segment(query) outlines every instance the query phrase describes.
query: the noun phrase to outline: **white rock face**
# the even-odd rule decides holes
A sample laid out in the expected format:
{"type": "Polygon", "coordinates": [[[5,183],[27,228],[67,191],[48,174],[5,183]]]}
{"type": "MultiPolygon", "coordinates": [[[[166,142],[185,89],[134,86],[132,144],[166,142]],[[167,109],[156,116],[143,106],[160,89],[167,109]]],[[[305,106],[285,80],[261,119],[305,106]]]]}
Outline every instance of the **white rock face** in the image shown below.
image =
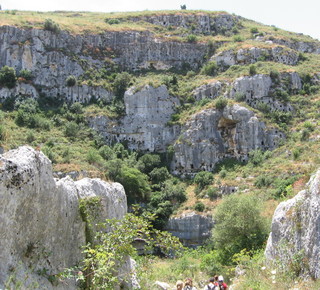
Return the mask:
{"type": "Polygon", "coordinates": [[[139,92],[135,92],[135,88],[131,88],[124,94],[124,101],[126,110],[126,114],[119,122],[102,116],[90,119],[90,126],[97,130],[106,138],[109,143],[116,142],[128,142],[129,149],[156,152],[165,151],[166,147],[173,142],[178,133],[178,128],[166,126],[167,122],[171,119],[171,115],[175,112],[175,107],[180,103],[177,98],[169,96],[166,86],[163,85],[157,88],[146,86],[139,92]]]}
{"type": "Polygon", "coordinates": [[[224,67],[226,68],[233,65],[246,65],[255,63],[258,61],[272,61],[289,65],[296,65],[299,60],[299,56],[297,52],[293,50],[279,46],[270,48],[262,48],[252,47],[248,49],[239,49],[238,51],[230,50],[224,51],[217,54],[212,57],[211,60],[216,61],[217,64],[223,68],[224,67]]]}
{"type": "MultiPolygon", "coordinates": [[[[108,183],[98,179],[85,179],[75,182],[68,177],[60,180],[55,180],[52,175],[51,161],[40,152],[28,147],[22,147],[0,155],[0,281],[0,288],[2,288],[5,282],[9,279],[10,275],[17,274],[17,279],[24,282],[24,287],[31,287],[32,283],[38,283],[39,289],[51,289],[55,288],[45,277],[36,273],[46,271],[47,276],[59,273],[65,268],[73,266],[81,259],[81,248],[85,243],[85,225],[80,216],[79,209],[79,199],[88,196],[100,196],[102,207],[101,218],[121,218],[127,212],[126,198],[122,185],[115,183],[108,183]],[[26,274],[30,277],[25,281],[26,274]]],[[[57,289],[76,289],[74,284],[64,285],[57,285],[57,289]]]]}
{"type": "Polygon", "coordinates": [[[274,129],[269,128],[255,116],[253,112],[244,107],[238,105],[226,106],[223,110],[211,109],[204,110],[192,116],[188,122],[183,126],[181,135],[174,144],[174,157],[171,166],[173,173],[178,175],[194,173],[201,170],[212,171],[216,163],[227,157],[232,158],[236,158],[242,161],[246,161],[251,150],[259,149],[264,150],[272,150],[277,147],[279,140],[285,137],[282,133],[274,129]]]}
{"type": "Polygon", "coordinates": [[[278,260],[286,267],[293,258],[301,254],[304,259],[300,262],[306,273],[311,275],[314,278],[320,278],[320,169],[311,178],[307,185],[306,190],[301,191],[293,198],[279,204],[273,216],[271,232],[268,241],[265,253],[267,260],[272,261],[278,260]]]}
{"type": "Polygon", "coordinates": [[[195,212],[191,212],[178,217],[173,217],[169,219],[167,224],[164,229],[169,232],[173,235],[179,238],[185,246],[194,247],[202,245],[206,239],[208,239],[211,235],[211,229],[213,228],[214,222],[211,216],[207,216],[196,214],[195,212]]]}

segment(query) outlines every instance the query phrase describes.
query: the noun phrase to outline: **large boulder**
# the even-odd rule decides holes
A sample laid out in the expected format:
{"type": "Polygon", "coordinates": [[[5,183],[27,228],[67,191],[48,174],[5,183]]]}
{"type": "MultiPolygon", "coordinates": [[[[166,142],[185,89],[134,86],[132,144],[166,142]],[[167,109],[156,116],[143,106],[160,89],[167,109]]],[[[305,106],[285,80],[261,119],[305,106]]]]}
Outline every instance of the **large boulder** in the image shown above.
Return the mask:
{"type": "Polygon", "coordinates": [[[14,277],[15,282],[22,283],[25,289],[51,289],[56,287],[60,289],[75,289],[75,284],[60,284],[53,286],[48,280],[66,268],[76,265],[82,259],[81,247],[86,244],[85,223],[81,217],[79,209],[79,200],[88,197],[99,197],[101,210],[99,214],[100,219],[113,218],[122,218],[127,211],[126,198],[123,187],[117,183],[110,183],[97,179],[85,179],[75,182],[69,177],[59,180],[53,179],[51,162],[44,154],[29,147],[24,146],[0,155],[0,259],[0,288],[3,288],[4,284],[14,277]]]}
{"type": "Polygon", "coordinates": [[[269,262],[276,261],[280,262],[283,266],[288,268],[294,263],[298,263],[301,268],[302,272],[309,274],[314,278],[320,278],[320,169],[311,178],[306,189],[298,193],[294,198],[280,203],[273,216],[271,232],[268,241],[265,253],[266,257],[269,262]]]}

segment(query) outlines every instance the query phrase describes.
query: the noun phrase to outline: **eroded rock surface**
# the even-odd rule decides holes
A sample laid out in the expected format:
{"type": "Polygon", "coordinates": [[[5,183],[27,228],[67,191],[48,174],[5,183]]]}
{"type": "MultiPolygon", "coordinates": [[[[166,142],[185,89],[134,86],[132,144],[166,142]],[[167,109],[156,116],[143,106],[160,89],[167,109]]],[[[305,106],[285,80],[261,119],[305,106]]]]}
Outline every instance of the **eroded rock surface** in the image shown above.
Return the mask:
{"type": "Polygon", "coordinates": [[[166,230],[171,233],[175,236],[179,238],[185,246],[192,247],[196,247],[202,245],[205,241],[207,239],[211,236],[211,231],[213,227],[214,223],[212,216],[207,216],[198,214],[194,212],[190,212],[178,217],[173,217],[169,219],[165,229],[166,230]]]}
{"type": "Polygon", "coordinates": [[[284,267],[288,267],[293,260],[300,265],[306,272],[300,274],[309,275],[314,278],[320,278],[320,170],[318,170],[310,179],[305,190],[298,193],[294,198],[280,203],[275,212],[272,221],[272,226],[265,253],[266,257],[269,262],[275,262],[277,259],[284,267]]]}
{"type": "MultiPolygon", "coordinates": [[[[59,180],[53,179],[51,163],[48,158],[40,152],[28,147],[21,147],[15,150],[10,151],[0,156],[0,249],[0,288],[12,276],[16,275],[16,282],[22,282],[26,289],[51,289],[56,288],[46,278],[78,263],[82,257],[81,248],[86,243],[85,226],[79,211],[79,199],[86,197],[100,196],[101,200],[101,206],[100,219],[121,218],[127,212],[126,198],[123,187],[117,183],[108,183],[99,179],[85,179],[75,182],[69,177],[59,180]]],[[[59,284],[57,289],[75,289],[75,284],[70,281],[69,285],[59,284]]]]}
{"type": "Polygon", "coordinates": [[[90,126],[98,131],[106,138],[107,142],[111,144],[117,142],[127,142],[129,149],[156,152],[161,152],[165,151],[167,146],[172,143],[179,133],[179,127],[175,126],[166,126],[179,103],[177,98],[169,96],[167,88],[163,85],[155,89],[149,85],[144,87],[141,91],[136,92],[134,87],[130,89],[125,93],[124,99],[126,115],[119,120],[112,120],[104,116],[94,117],[90,119],[90,126]]]}
{"type": "Polygon", "coordinates": [[[276,148],[280,140],[284,138],[284,134],[275,129],[267,128],[264,122],[261,122],[253,112],[244,107],[238,105],[226,106],[223,110],[215,109],[207,109],[193,115],[182,128],[181,134],[174,145],[174,155],[171,170],[177,175],[194,173],[201,170],[212,171],[216,163],[226,158],[236,158],[241,161],[246,161],[251,150],[261,149],[262,150],[268,149],[269,150],[276,148]]]}

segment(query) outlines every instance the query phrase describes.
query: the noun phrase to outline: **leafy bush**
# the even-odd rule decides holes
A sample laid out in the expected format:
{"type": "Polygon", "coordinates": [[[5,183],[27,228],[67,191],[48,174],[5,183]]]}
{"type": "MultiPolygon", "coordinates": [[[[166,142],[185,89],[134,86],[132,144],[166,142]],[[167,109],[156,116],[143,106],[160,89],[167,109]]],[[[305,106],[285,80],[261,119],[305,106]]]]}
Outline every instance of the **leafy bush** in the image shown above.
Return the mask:
{"type": "Polygon", "coordinates": [[[114,152],[109,146],[105,145],[103,145],[103,146],[99,148],[99,153],[102,158],[107,161],[110,160],[114,159],[116,158],[116,154],[114,152]]]}
{"type": "Polygon", "coordinates": [[[33,77],[32,72],[26,69],[22,69],[19,73],[19,77],[20,77],[28,81],[32,80],[33,77]]]}
{"type": "Polygon", "coordinates": [[[90,164],[96,164],[100,162],[101,162],[101,156],[100,156],[98,151],[92,148],[93,149],[89,149],[89,151],[87,153],[86,159],[89,163],[90,164]]]}
{"type": "Polygon", "coordinates": [[[82,114],[83,112],[83,105],[81,103],[77,102],[73,103],[70,107],[70,112],[74,113],[75,114],[82,114]]]}
{"type": "Polygon", "coordinates": [[[146,154],[139,158],[139,160],[137,166],[138,169],[144,173],[148,174],[149,173],[156,167],[158,167],[160,164],[161,163],[160,156],[155,154],[146,154]]]}
{"type": "Polygon", "coordinates": [[[191,34],[186,37],[187,42],[192,43],[198,42],[197,41],[197,36],[193,34],[191,34]]]}
{"type": "Polygon", "coordinates": [[[111,19],[106,18],[105,21],[107,23],[111,25],[118,24],[120,23],[120,20],[115,18],[111,18],[111,19]]]}
{"type": "Polygon", "coordinates": [[[256,166],[260,165],[263,161],[269,158],[271,153],[270,151],[266,151],[264,152],[259,149],[255,150],[254,150],[250,152],[249,153],[249,162],[255,166],[256,166]]]}
{"type": "Polygon", "coordinates": [[[130,204],[147,199],[149,195],[151,190],[149,185],[147,176],[139,171],[138,169],[125,166],[121,169],[119,176],[118,176],[115,181],[120,182],[124,187],[127,197],[129,205],[130,204]]]}
{"type": "Polygon", "coordinates": [[[0,141],[5,141],[7,137],[7,131],[4,126],[5,125],[0,124],[0,141]]]}
{"type": "Polygon", "coordinates": [[[158,184],[162,183],[166,180],[170,178],[170,174],[167,168],[166,167],[162,167],[160,168],[155,168],[149,173],[150,179],[151,180],[153,184],[158,184]]]}
{"type": "Polygon", "coordinates": [[[16,84],[16,80],[17,80],[15,69],[11,67],[7,66],[3,66],[0,70],[0,86],[5,86],[9,88],[14,88],[16,84]]]}
{"type": "Polygon", "coordinates": [[[252,34],[256,34],[260,32],[259,31],[258,28],[254,27],[250,29],[250,31],[252,34]]]}
{"type": "Polygon", "coordinates": [[[66,83],[68,87],[72,87],[76,85],[77,81],[75,76],[71,75],[66,78],[66,83]]]}
{"type": "Polygon", "coordinates": [[[250,65],[249,68],[249,74],[252,76],[257,74],[257,69],[255,65],[250,65]]]}
{"type": "Polygon", "coordinates": [[[205,205],[201,202],[197,202],[194,207],[194,208],[196,211],[203,212],[205,208],[205,205]]]}
{"type": "Polygon", "coordinates": [[[122,99],[126,90],[129,86],[131,82],[131,78],[130,74],[126,72],[122,72],[122,73],[117,74],[114,80],[113,85],[113,90],[117,98],[122,99]]]}
{"type": "Polygon", "coordinates": [[[236,35],[233,37],[233,41],[236,42],[242,42],[243,40],[242,36],[238,35],[236,35]]]}
{"type": "Polygon", "coordinates": [[[44,23],[44,29],[50,31],[54,33],[58,33],[60,32],[60,28],[58,24],[56,23],[51,19],[46,19],[44,23]]]}
{"type": "Polygon", "coordinates": [[[203,171],[198,173],[197,173],[194,179],[194,183],[196,184],[200,191],[201,190],[202,190],[207,186],[213,183],[214,178],[212,173],[211,172],[203,171]]]}
{"type": "Polygon", "coordinates": [[[67,137],[69,137],[73,138],[78,136],[79,129],[79,125],[76,122],[72,121],[67,123],[66,123],[64,132],[67,137]]]}
{"type": "Polygon", "coordinates": [[[257,177],[254,183],[255,186],[259,188],[271,186],[270,185],[273,183],[274,179],[272,176],[262,175],[261,175],[257,177]]]}
{"type": "Polygon", "coordinates": [[[225,264],[232,264],[232,257],[237,253],[244,249],[251,251],[261,248],[266,240],[268,233],[268,227],[265,219],[261,215],[261,210],[259,207],[260,202],[254,197],[246,195],[232,195],[225,198],[222,203],[217,206],[215,215],[213,216],[216,223],[213,232],[213,238],[215,249],[221,253],[222,259],[225,264]]]}
{"type": "Polygon", "coordinates": [[[221,97],[217,98],[215,104],[216,108],[221,110],[225,108],[227,106],[228,102],[227,98],[220,96],[221,97]]]}
{"type": "Polygon", "coordinates": [[[210,76],[214,76],[216,75],[218,71],[218,67],[216,62],[215,61],[211,61],[209,62],[201,68],[201,69],[200,73],[206,75],[210,76]]]}

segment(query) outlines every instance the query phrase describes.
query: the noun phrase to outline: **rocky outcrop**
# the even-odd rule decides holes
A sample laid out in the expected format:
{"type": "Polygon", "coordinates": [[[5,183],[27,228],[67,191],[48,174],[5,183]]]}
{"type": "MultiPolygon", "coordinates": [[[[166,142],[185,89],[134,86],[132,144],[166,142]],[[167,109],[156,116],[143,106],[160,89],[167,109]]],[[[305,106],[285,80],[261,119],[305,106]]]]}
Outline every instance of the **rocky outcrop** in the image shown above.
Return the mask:
{"type": "Polygon", "coordinates": [[[192,93],[196,101],[206,98],[208,98],[213,99],[223,94],[225,91],[227,84],[219,81],[214,81],[207,84],[201,86],[195,89],[192,93]]]}
{"type": "Polygon", "coordinates": [[[216,14],[216,15],[204,13],[191,14],[181,13],[177,13],[173,14],[162,14],[138,17],[129,17],[128,19],[135,22],[138,21],[145,21],[153,24],[171,28],[177,27],[182,28],[190,29],[191,32],[195,34],[223,34],[227,31],[231,31],[235,27],[238,22],[238,18],[239,17],[224,13],[216,14]]]}
{"type": "Polygon", "coordinates": [[[191,247],[196,247],[202,245],[205,241],[207,239],[211,236],[211,231],[213,227],[214,222],[211,216],[207,216],[194,213],[196,212],[191,212],[178,217],[173,217],[169,219],[167,224],[164,229],[169,232],[173,235],[179,238],[182,243],[186,246],[191,247]]]}
{"type": "MultiPolygon", "coordinates": [[[[99,197],[99,217],[103,220],[107,218],[121,218],[127,212],[126,198],[122,185],[115,183],[108,183],[99,179],[90,179],[86,178],[75,182],[68,177],[60,180],[53,179],[51,161],[40,152],[34,150],[30,147],[22,147],[0,155],[0,236],[0,288],[2,288],[5,282],[12,278],[17,282],[21,282],[26,289],[51,289],[56,288],[48,280],[66,268],[76,265],[82,259],[81,248],[86,243],[85,224],[80,215],[79,208],[79,200],[86,197],[99,197]]],[[[71,281],[68,285],[58,284],[57,289],[75,289],[75,284],[71,281]]]]}
{"type": "MultiPolygon", "coordinates": [[[[192,69],[196,69],[200,66],[207,51],[207,44],[172,41],[157,38],[150,32],[126,31],[122,32],[108,31],[102,34],[92,35],[72,35],[64,31],[57,33],[36,29],[24,29],[2,25],[0,29],[0,66],[8,65],[15,68],[18,72],[24,69],[30,70],[33,76],[32,85],[41,93],[51,97],[61,97],[68,101],[88,102],[92,97],[110,99],[110,92],[102,88],[87,86],[77,86],[69,89],[66,84],[66,79],[69,75],[73,75],[77,78],[81,77],[90,69],[97,72],[101,69],[110,70],[116,65],[127,70],[135,70],[149,68],[167,69],[172,68],[178,69],[188,64],[192,69]]],[[[6,95],[1,94],[2,98],[6,95]]]]}
{"type": "Polygon", "coordinates": [[[311,275],[312,278],[320,278],[320,170],[318,170],[311,178],[307,185],[306,189],[300,192],[292,199],[280,203],[275,212],[272,221],[272,226],[265,253],[266,257],[269,262],[273,262],[278,261],[282,265],[284,269],[293,263],[297,263],[305,273],[300,274],[311,275]]]}
{"type": "Polygon", "coordinates": [[[239,49],[238,51],[230,50],[224,51],[217,54],[212,57],[211,60],[216,62],[221,69],[226,69],[233,65],[246,65],[255,63],[258,61],[271,61],[281,63],[288,65],[296,65],[299,60],[299,56],[296,51],[279,46],[274,46],[276,47],[264,48],[252,47],[248,49],[239,49]]]}
{"type": "Polygon", "coordinates": [[[277,79],[272,79],[270,75],[261,75],[247,76],[241,77],[235,80],[232,84],[232,88],[228,96],[236,99],[240,98],[240,100],[244,101],[252,107],[257,108],[261,102],[262,103],[267,104],[271,111],[275,110],[287,112],[288,111],[292,111],[293,109],[291,105],[283,96],[285,94],[298,92],[302,87],[302,83],[301,79],[297,73],[285,73],[278,76],[277,75],[277,79]]]}
{"type": "Polygon", "coordinates": [[[320,44],[319,42],[311,41],[310,42],[306,41],[291,40],[287,40],[270,36],[271,37],[265,38],[267,37],[263,37],[262,40],[267,40],[268,42],[277,44],[288,47],[299,52],[306,53],[311,53],[320,54],[320,44]]]}
{"type": "Polygon", "coordinates": [[[179,103],[177,98],[169,96],[167,88],[163,85],[156,89],[148,85],[136,93],[134,87],[125,92],[124,100],[126,115],[119,120],[113,120],[104,116],[92,117],[89,122],[90,126],[99,132],[106,139],[107,143],[112,144],[118,142],[124,142],[128,144],[129,149],[154,152],[161,152],[165,151],[167,146],[172,143],[179,133],[179,126],[166,126],[179,103]]]}
{"type": "Polygon", "coordinates": [[[244,107],[238,105],[226,106],[223,110],[215,109],[207,109],[193,115],[182,128],[182,132],[174,145],[174,156],[171,166],[172,172],[179,175],[184,174],[191,174],[202,170],[211,171],[214,169],[216,163],[226,158],[236,158],[241,161],[246,161],[250,151],[258,149],[265,150],[265,149],[272,150],[277,147],[280,140],[284,138],[284,134],[275,129],[267,128],[264,122],[259,121],[253,112],[244,107]]]}

